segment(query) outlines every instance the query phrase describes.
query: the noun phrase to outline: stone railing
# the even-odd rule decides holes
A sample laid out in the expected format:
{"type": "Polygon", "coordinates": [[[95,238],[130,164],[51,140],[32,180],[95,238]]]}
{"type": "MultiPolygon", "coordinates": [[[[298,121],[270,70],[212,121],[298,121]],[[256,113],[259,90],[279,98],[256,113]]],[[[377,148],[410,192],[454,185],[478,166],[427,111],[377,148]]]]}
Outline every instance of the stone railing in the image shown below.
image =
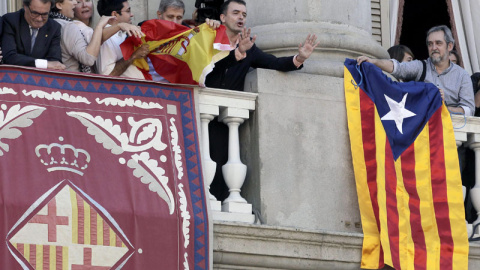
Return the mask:
{"type": "Polygon", "coordinates": [[[201,123],[199,133],[201,141],[201,146],[204,182],[209,187],[213,180],[217,166],[222,166],[223,177],[229,190],[229,197],[222,202],[218,201],[212,194],[208,194],[210,197],[210,207],[213,213],[213,220],[253,223],[255,218],[252,212],[252,205],[247,202],[240,194],[247,172],[247,167],[240,159],[240,147],[239,126],[250,118],[250,113],[255,110],[257,94],[251,93],[225,90],[206,88],[195,88],[198,94],[197,103],[197,111],[198,117],[201,123]],[[209,124],[212,120],[221,122],[228,126],[228,162],[224,165],[217,164],[211,158],[210,153],[209,132],[208,128],[209,124]]]}
{"type": "MultiPolygon", "coordinates": [[[[469,193],[469,197],[476,212],[479,217],[471,224],[467,224],[467,228],[469,236],[471,235],[473,226],[480,222],[480,117],[466,117],[466,119],[462,116],[453,115],[452,119],[455,135],[457,147],[463,146],[472,149],[475,153],[475,185],[470,189],[469,193]]],[[[464,185],[464,200],[466,196],[466,188],[464,185]]],[[[475,232],[476,236],[480,233],[479,229],[475,232]]]]}

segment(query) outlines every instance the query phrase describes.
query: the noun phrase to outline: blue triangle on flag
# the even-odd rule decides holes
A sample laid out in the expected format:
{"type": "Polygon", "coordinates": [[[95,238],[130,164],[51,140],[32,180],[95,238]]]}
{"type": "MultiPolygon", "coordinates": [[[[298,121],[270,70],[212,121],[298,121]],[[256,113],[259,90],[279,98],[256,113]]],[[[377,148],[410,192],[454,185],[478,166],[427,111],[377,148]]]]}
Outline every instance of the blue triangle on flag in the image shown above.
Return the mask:
{"type": "Polygon", "coordinates": [[[381,69],[370,63],[364,62],[358,67],[355,60],[346,58],[345,65],[358,85],[361,81],[360,89],[363,90],[374,103],[378,112],[379,117],[384,119],[382,123],[392,150],[393,155],[395,160],[413,143],[431,117],[442,105],[442,100],[438,88],[434,85],[430,83],[418,82],[394,82],[383,73],[381,69]],[[394,120],[390,120],[388,116],[394,114],[395,110],[392,110],[392,104],[403,104],[405,110],[415,115],[409,117],[410,113],[400,114],[396,119],[402,119],[403,123],[398,123],[394,120]]]}

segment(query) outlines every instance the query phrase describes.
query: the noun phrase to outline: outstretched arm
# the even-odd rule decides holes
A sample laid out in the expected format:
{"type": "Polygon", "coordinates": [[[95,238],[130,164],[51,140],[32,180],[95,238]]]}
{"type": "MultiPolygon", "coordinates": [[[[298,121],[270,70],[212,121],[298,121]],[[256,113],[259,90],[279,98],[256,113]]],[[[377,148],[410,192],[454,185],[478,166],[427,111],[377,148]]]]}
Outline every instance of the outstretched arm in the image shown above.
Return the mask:
{"type": "Polygon", "coordinates": [[[386,72],[391,73],[392,73],[394,69],[394,65],[392,61],[388,59],[373,59],[366,56],[361,56],[357,58],[357,64],[359,65],[364,62],[368,62],[373,64],[381,69],[386,72]]]}
{"type": "Polygon", "coordinates": [[[118,23],[114,25],[111,25],[113,26],[103,28],[102,35],[102,43],[109,39],[112,36],[121,30],[127,33],[128,36],[134,36],[138,38],[140,38],[145,35],[141,30],[141,28],[137,26],[127,23],[118,23]]]}

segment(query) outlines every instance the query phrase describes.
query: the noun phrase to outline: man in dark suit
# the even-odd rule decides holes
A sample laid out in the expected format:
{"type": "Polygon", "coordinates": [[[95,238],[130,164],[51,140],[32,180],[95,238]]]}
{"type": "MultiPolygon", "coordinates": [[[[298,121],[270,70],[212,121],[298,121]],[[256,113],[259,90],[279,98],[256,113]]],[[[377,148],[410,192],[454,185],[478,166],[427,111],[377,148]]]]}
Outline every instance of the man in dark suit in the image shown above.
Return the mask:
{"type": "Polygon", "coordinates": [[[3,17],[3,34],[2,38],[3,60],[5,64],[7,64],[62,70],[66,68],[61,62],[61,50],[60,46],[61,34],[61,26],[53,20],[48,20],[48,15],[53,1],[49,0],[23,0],[23,6],[24,8],[16,12],[5,14],[3,17]]]}
{"type": "Polygon", "coordinates": [[[247,13],[245,0],[228,0],[222,5],[221,10],[220,19],[226,28],[226,33],[230,41],[232,47],[234,48],[227,57],[216,63],[212,72],[207,75],[205,85],[209,87],[243,91],[245,78],[250,68],[258,68],[271,69],[281,71],[293,71],[303,67],[303,62],[308,59],[318,44],[316,34],[308,35],[304,43],[300,44],[297,55],[288,57],[276,57],[270,54],[265,53],[255,45],[256,36],[250,37],[251,30],[245,28],[247,13]]]}

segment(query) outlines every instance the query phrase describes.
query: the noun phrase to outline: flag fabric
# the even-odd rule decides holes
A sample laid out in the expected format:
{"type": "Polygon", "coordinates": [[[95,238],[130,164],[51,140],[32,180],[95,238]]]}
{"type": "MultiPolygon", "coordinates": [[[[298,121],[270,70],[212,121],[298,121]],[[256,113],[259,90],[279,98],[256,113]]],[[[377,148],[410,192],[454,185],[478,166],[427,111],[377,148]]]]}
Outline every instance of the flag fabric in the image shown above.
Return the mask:
{"type": "Polygon", "coordinates": [[[347,113],[353,163],[360,211],[364,235],[361,268],[378,269],[387,264],[397,269],[420,270],[468,269],[468,254],[469,248],[465,221],[462,189],[457,152],[452,123],[447,108],[443,105],[438,89],[433,84],[414,82],[403,83],[393,82],[374,65],[366,62],[358,66],[355,60],[345,59],[344,82],[347,113]]]}
{"type": "MultiPolygon", "coordinates": [[[[206,76],[213,70],[214,64],[228,55],[231,49],[230,42],[225,32],[225,26],[221,25],[218,29],[214,30],[209,27],[206,23],[194,28],[190,28],[173,22],[163,20],[153,19],[143,23],[141,27],[142,31],[146,36],[142,38],[129,37],[121,45],[122,52],[125,59],[129,59],[135,49],[145,43],[149,45],[150,52],[147,57],[149,58],[156,72],[171,83],[192,84],[197,84],[204,86],[206,76]]],[[[149,67],[145,59],[141,58],[134,61],[134,65],[142,71],[146,79],[151,79],[149,72],[149,67]]]]}
{"type": "Polygon", "coordinates": [[[0,269],[16,270],[49,269],[93,270],[120,269],[142,270],[149,269],[210,269],[210,249],[209,224],[204,186],[202,178],[193,89],[184,87],[79,73],[52,72],[31,68],[0,65],[0,237],[4,240],[0,245],[0,269]]]}

